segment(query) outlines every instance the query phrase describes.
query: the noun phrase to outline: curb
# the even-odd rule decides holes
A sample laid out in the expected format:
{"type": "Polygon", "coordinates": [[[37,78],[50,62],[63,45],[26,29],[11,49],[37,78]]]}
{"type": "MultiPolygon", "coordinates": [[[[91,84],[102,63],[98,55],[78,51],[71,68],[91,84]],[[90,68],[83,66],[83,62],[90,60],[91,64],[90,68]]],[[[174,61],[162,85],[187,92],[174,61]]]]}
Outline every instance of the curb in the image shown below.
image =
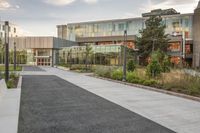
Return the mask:
{"type": "Polygon", "coordinates": [[[198,97],[188,95],[174,92],[165,90],[163,90],[156,88],[151,87],[137,84],[129,83],[121,81],[113,80],[114,79],[105,78],[97,76],[92,75],[88,75],[88,76],[104,80],[111,81],[113,82],[122,84],[130,86],[137,87],[143,89],[149,90],[162,93],[175,96],[187,99],[192,100],[199,102],[200,102],[200,98],[198,97]]]}
{"type": "Polygon", "coordinates": [[[18,81],[17,88],[17,89],[21,89],[22,83],[22,76],[20,76],[18,81]]]}

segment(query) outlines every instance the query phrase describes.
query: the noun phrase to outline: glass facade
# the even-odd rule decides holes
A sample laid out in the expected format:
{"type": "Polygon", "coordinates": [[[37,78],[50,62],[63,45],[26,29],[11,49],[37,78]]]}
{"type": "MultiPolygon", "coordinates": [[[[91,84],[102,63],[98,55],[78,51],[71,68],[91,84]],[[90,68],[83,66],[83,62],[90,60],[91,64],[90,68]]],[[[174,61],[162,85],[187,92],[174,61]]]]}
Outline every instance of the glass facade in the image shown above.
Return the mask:
{"type": "Polygon", "coordinates": [[[140,29],[144,28],[144,19],[133,19],[135,20],[117,21],[101,22],[85,23],[75,24],[68,24],[67,29],[67,39],[71,41],[74,36],[77,37],[94,37],[111,36],[120,36],[124,34],[124,30],[126,30],[127,28],[128,33],[133,35],[137,35],[138,34],[140,29]]]}
{"type": "Polygon", "coordinates": [[[163,18],[163,22],[166,26],[166,33],[172,35],[175,33],[179,35],[183,35],[184,32],[186,38],[192,38],[192,27],[193,19],[193,15],[186,15],[180,16],[180,15],[178,16],[165,17],[163,18]]]}
{"type": "MultiPolygon", "coordinates": [[[[93,64],[110,65],[119,65],[119,64],[121,61],[121,46],[119,45],[91,45],[92,49],[90,55],[89,55],[91,59],[91,63],[93,64]]],[[[73,46],[75,47],[70,47],[64,48],[59,51],[59,64],[71,64],[69,63],[76,64],[85,64],[86,54],[86,46],[73,46]]]]}
{"type": "MultiPolygon", "coordinates": [[[[84,23],[70,24],[67,25],[67,38],[68,40],[72,40],[72,38],[85,37],[95,37],[114,36],[121,36],[124,34],[124,30],[127,30],[129,36],[130,35],[138,35],[140,30],[145,28],[145,20],[148,18],[137,18],[135,19],[115,20],[111,21],[93,22],[84,23]]],[[[163,22],[166,26],[166,33],[172,35],[175,33],[179,35],[183,34],[184,31],[186,38],[192,38],[192,28],[193,14],[186,14],[184,15],[180,15],[164,16],[163,18],[163,22]]]]}

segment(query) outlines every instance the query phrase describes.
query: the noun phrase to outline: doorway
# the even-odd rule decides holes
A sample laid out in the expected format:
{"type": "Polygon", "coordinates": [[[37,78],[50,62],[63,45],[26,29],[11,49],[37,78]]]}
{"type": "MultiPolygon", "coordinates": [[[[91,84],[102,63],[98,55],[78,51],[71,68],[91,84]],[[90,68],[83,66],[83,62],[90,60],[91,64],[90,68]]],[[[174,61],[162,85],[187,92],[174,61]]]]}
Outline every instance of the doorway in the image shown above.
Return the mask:
{"type": "Polygon", "coordinates": [[[50,58],[37,58],[37,66],[50,66],[51,65],[51,61],[50,58]]]}

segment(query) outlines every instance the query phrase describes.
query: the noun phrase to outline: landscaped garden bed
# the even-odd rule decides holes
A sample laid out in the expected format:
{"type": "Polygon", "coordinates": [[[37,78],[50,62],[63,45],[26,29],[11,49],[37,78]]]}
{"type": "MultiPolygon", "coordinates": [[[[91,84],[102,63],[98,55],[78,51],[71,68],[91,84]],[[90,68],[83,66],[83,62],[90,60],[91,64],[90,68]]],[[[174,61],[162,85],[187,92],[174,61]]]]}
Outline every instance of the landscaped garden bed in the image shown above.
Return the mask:
{"type": "MultiPolygon", "coordinates": [[[[9,71],[10,71],[9,75],[9,79],[6,84],[7,84],[7,87],[10,88],[17,88],[18,83],[19,79],[19,73],[18,75],[15,71],[14,73],[14,67],[13,66],[9,66],[9,71]]],[[[5,70],[5,66],[4,65],[0,65],[0,78],[5,78],[4,72],[5,70]]],[[[22,67],[21,66],[17,66],[16,69],[16,71],[21,71],[22,69],[22,67]]]]}
{"type": "MultiPolygon", "coordinates": [[[[185,73],[183,70],[177,69],[172,69],[171,72],[165,73],[163,73],[158,76],[154,78],[147,76],[146,71],[146,69],[142,67],[138,68],[137,68],[132,72],[127,72],[127,75],[126,82],[136,84],[153,87],[160,89],[166,90],[189,95],[200,97],[200,79],[199,77],[195,77],[185,73]]],[[[122,81],[123,75],[122,68],[111,67],[107,67],[106,66],[102,67],[97,67],[94,74],[97,76],[102,77],[103,77],[115,80],[122,81]]]]}
{"type": "MultiPolygon", "coordinates": [[[[17,88],[18,83],[20,75],[19,77],[19,74],[17,74],[13,72],[12,71],[9,75],[9,80],[6,82],[7,86],[8,89],[13,88],[17,88]]],[[[4,73],[0,73],[1,78],[5,78],[4,73]]]]}

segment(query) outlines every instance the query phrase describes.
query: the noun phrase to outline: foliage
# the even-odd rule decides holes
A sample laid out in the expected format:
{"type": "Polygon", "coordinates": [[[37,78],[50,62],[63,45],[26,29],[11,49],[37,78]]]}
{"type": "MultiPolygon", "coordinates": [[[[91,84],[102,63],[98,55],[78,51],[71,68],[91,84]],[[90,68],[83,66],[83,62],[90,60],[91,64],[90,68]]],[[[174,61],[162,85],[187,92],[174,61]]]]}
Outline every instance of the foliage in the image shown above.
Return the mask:
{"type": "MultiPolygon", "coordinates": [[[[5,66],[4,65],[0,65],[0,71],[5,71],[5,66]]],[[[13,65],[9,65],[9,71],[14,71],[14,66],[13,65]]],[[[16,71],[22,71],[22,67],[20,66],[16,66],[16,71]]]]}
{"type": "Polygon", "coordinates": [[[151,77],[155,77],[161,74],[161,72],[170,72],[170,68],[171,64],[168,56],[164,53],[159,50],[155,51],[151,54],[150,60],[150,63],[148,65],[146,69],[147,69],[146,72],[147,70],[147,75],[151,77]]]}
{"type": "Polygon", "coordinates": [[[162,87],[164,89],[177,92],[183,93],[195,96],[199,96],[200,98],[200,77],[194,76],[189,75],[181,72],[177,73],[173,73],[169,74],[171,73],[165,75],[164,80],[162,87]],[[171,78],[166,79],[166,75],[169,75],[167,76],[171,78]]]}
{"type": "Polygon", "coordinates": [[[7,87],[10,88],[16,88],[17,86],[18,81],[19,77],[19,75],[15,73],[10,73],[9,78],[9,80],[7,82],[7,87]]]}
{"type": "MultiPolygon", "coordinates": [[[[127,72],[127,82],[135,84],[137,84],[154,87],[167,90],[186,94],[200,97],[200,77],[188,75],[182,71],[178,70],[171,70],[170,72],[166,73],[162,73],[162,75],[157,79],[151,77],[145,76],[145,69],[147,68],[140,68],[138,69],[137,69],[133,72],[127,72]],[[144,76],[143,74],[144,71],[144,76]]],[[[95,70],[95,74],[102,77],[110,78],[116,80],[122,80],[122,71],[120,68],[114,67],[110,67],[100,66],[95,70]]]]}
{"type": "Polygon", "coordinates": [[[10,88],[14,88],[15,87],[15,83],[13,79],[9,79],[7,83],[7,87],[10,88]]]}
{"type": "Polygon", "coordinates": [[[85,54],[86,56],[85,56],[85,59],[86,61],[85,62],[86,71],[88,70],[88,63],[90,63],[91,62],[91,58],[90,57],[91,57],[91,55],[93,54],[92,48],[91,45],[86,45],[86,51],[85,51],[85,54]],[[89,58],[90,58],[90,59],[89,58]]]}
{"type": "Polygon", "coordinates": [[[156,54],[154,52],[151,57],[151,60],[146,69],[146,72],[149,77],[155,77],[159,75],[161,73],[162,69],[156,54]]]}
{"type": "Polygon", "coordinates": [[[133,71],[134,71],[136,66],[135,65],[135,64],[133,60],[129,60],[127,64],[127,70],[132,72],[133,71]]]}
{"type": "Polygon", "coordinates": [[[112,79],[117,80],[122,80],[123,78],[123,73],[122,69],[118,69],[113,71],[112,70],[111,77],[112,79]]]}
{"type": "Polygon", "coordinates": [[[165,34],[165,25],[162,24],[162,18],[160,17],[153,16],[146,20],[145,25],[146,23],[146,28],[140,31],[140,35],[141,36],[137,37],[136,43],[139,49],[139,53],[141,53],[141,55],[140,56],[145,58],[149,57],[152,51],[155,51],[159,49],[164,52],[168,51],[167,50],[168,44],[167,34],[165,34]]]}
{"type": "Polygon", "coordinates": [[[168,56],[166,55],[165,55],[163,60],[162,63],[162,71],[165,72],[170,72],[170,69],[171,63],[168,56]]]}
{"type": "Polygon", "coordinates": [[[115,69],[119,69],[119,67],[111,66],[97,66],[95,69],[95,74],[98,76],[109,78],[111,78],[112,71],[117,70],[115,69]]]}

